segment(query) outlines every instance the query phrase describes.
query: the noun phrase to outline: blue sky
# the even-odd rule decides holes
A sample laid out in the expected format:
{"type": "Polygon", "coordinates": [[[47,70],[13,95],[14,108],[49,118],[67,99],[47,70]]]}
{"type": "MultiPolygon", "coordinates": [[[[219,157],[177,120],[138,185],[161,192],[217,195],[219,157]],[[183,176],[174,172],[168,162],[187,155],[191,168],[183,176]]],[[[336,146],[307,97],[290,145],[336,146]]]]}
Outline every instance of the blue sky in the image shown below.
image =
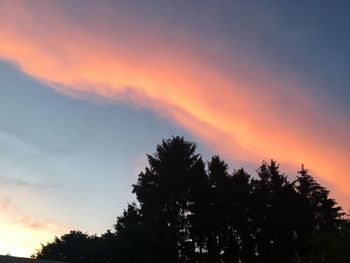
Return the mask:
{"type": "Polygon", "coordinates": [[[1,124],[1,156],[2,180],[19,187],[33,187],[40,191],[35,198],[36,208],[39,215],[48,213],[46,209],[50,209],[51,216],[63,217],[65,213],[72,215],[67,223],[72,223],[74,227],[80,227],[85,230],[100,232],[106,230],[107,224],[111,225],[127,203],[133,200],[131,193],[131,184],[135,182],[138,173],[146,164],[145,154],[153,152],[156,144],[160,142],[161,138],[167,138],[174,134],[183,134],[190,138],[187,133],[169,121],[157,117],[152,113],[138,108],[121,105],[103,104],[96,102],[77,100],[62,95],[46,87],[29,77],[24,75],[11,65],[2,62],[0,66],[1,82],[0,114],[1,124]],[[99,223],[94,222],[98,219],[99,223]]]}

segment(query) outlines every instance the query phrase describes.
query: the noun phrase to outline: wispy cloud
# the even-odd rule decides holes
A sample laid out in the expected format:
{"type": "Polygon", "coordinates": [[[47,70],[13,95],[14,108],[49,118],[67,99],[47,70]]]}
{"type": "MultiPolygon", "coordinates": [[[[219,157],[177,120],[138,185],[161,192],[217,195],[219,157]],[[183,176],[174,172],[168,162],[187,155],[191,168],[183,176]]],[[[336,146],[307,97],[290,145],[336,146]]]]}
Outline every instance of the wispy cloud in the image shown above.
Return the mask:
{"type": "Polygon", "coordinates": [[[8,177],[0,176],[0,185],[14,186],[23,187],[34,188],[35,190],[48,189],[57,188],[61,185],[57,184],[54,184],[38,182],[33,182],[27,181],[17,178],[12,178],[8,177]]]}

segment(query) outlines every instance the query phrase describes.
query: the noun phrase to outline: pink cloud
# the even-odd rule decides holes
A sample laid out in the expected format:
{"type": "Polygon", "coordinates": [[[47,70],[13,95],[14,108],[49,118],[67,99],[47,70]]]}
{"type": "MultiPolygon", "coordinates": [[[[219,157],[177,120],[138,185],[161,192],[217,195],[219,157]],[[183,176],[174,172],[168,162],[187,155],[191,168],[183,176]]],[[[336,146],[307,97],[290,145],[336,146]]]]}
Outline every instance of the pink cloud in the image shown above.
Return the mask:
{"type": "MultiPolygon", "coordinates": [[[[85,22],[66,15],[54,2],[30,6],[21,1],[15,4],[0,4],[0,56],[7,60],[13,61],[27,74],[66,94],[81,98],[92,96],[99,96],[110,101],[126,101],[151,109],[175,121],[228,157],[257,163],[264,159],[274,158],[282,162],[298,165],[304,162],[321,179],[329,184],[335,196],[340,198],[343,206],[350,207],[350,178],[346,174],[350,145],[348,138],[350,128],[348,123],[341,114],[326,110],[303,88],[303,84],[294,76],[277,74],[268,70],[268,65],[265,61],[251,62],[250,58],[235,54],[227,67],[223,68],[210,61],[207,51],[189,32],[173,32],[171,40],[162,25],[152,22],[146,31],[139,30],[133,35],[134,18],[122,14],[118,24],[98,30],[101,25],[95,18],[99,15],[88,9],[92,16],[92,22],[85,21],[92,29],[87,28],[85,22]],[[248,65],[243,71],[241,64],[248,65]]],[[[215,54],[219,60],[226,54],[215,54]]]]}

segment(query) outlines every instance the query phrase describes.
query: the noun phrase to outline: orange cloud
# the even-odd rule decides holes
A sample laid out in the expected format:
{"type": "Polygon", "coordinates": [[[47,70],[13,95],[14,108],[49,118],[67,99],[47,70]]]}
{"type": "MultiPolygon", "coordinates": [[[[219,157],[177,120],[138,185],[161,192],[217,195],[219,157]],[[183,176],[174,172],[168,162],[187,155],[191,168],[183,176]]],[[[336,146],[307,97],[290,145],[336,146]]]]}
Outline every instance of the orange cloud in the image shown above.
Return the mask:
{"type": "Polygon", "coordinates": [[[3,59],[13,61],[26,73],[60,91],[73,96],[84,94],[98,95],[112,101],[127,100],[169,117],[231,158],[258,162],[264,159],[274,158],[282,162],[298,165],[303,162],[320,178],[329,183],[336,197],[340,197],[344,206],[350,207],[350,179],[346,174],[350,145],[347,135],[350,131],[348,123],[340,116],[321,108],[311,95],[305,92],[302,85],[292,76],[279,76],[263,68],[264,61],[252,63],[250,59],[236,55],[224,68],[214,61],[222,59],[226,54],[212,53],[204,47],[190,34],[175,32],[170,40],[161,25],[149,24],[146,31],[140,30],[133,35],[132,18],[123,23],[111,26],[110,35],[106,34],[106,29],[99,31],[97,26],[88,27],[82,22],[68,16],[51,2],[42,6],[28,6],[23,2],[17,2],[16,6],[2,3],[0,7],[0,55],[3,59]],[[249,65],[242,71],[242,64],[249,65]]]}

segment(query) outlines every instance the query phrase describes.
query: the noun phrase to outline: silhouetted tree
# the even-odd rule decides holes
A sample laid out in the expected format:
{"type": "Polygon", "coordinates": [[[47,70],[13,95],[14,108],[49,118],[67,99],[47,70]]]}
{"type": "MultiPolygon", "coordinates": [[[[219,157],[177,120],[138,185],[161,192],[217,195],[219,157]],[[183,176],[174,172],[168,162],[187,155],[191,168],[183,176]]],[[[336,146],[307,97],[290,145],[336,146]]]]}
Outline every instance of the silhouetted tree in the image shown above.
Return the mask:
{"type": "Polygon", "coordinates": [[[339,222],[339,218],[343,215],[341,207],[335,205],[337,204],[335,200],[329,197],[329,191],[325,188],[319,185],[312,176],[309,175],[307,170],[302,165],[302,170],[298,172],[299,174],[296,183],[296,188],[299,194],[304,201],[307,205],[307,222],[303,222],[310,226],[312,230],[326,230],[333,229],[337,228],[339,222]]]}
{"type": "Polygon", "coordinates": [[[343,263],[349,261],[350,255],[350,222],[347,220],[343,220],[340,224],[338,229],[319,231],[314,232],[308,236],[304,245],[303,253],[297,255],[294,262],[297,263],[343,263]]]}
{"type": "Polygon", "coordinates": [[[140,204],[140,211],[142,220],[145,225],[151,229],[155,229],[159,239],[164,241],[164,250],[161,255],[164,262],[175,262],[188,260],[190,246],[194,244],[190,239],[190,235],[187,222],[189,211],[188,203],[191,192],[191,186],[195,176],[202,180],[205,175],[203,161],[196,152],[196,146],[194,143],[185,141],[182,137],[174,137],[171,139],[163,140],[162,144],[158,145],[154,155],[148,155],[148,159],[149,165],[144,172],[139,175],[138,182],[133,188],[133,192],[135,193],[140,204]]]}
{"type": "Polygon", "coordinates": [[[337,206],[335,200],[329,197],[329,191],[318,183],[315,180],[312,176],[308,174],[308,170],[304,169],[304,165],[298,173],[299,175],[295,183],[295,187],[299,196],[299,209],[298,213],[299,218],[298,225],[298,238],[299,243],[298,254],[302,256],[310,252],[310,240],[316,241],[325,237],[331,237],[339,228],[342,221],[340,219],[344,214],[339,206],[337,206]]]}
{"type": "Polygon", "coordinates": [[[221,255],[224,251],[222,250],[225,245],[227,237],[228,222],[227,211],[225,211],[227,200],[226,189],[228,178],[228,173],[227,164],[218,157],[220,156],[214,156],[208,164],[208,172],[210,185],[209,186],[209,195],[210,199],[209,214],[209,224],[208,233],[207,250],[208,254],[207,259],[208,262],[217,262],[221,259],[221,255]]]}
{"type": "Polygon", "coordinates": [[[250,175],[245,172],[243,168],[241,168],[233,173],[228,179],[226,190],[227,200],[227,207],[229,223],[227,246],[226,252],[223,254],[225,262],[254,262],[255,256],[255,239],[256,227],[252,220],[252,187],[250,175]]]}
{"type": "Polygon", "coordinates": [[[114,251],[112,262],[162,262],[164,256],[163,254],[166,248],[167,241],[160,234],[157,229],[144,223],[140,214],[140,209],[136,207],[136,204],[128,205],[128,209],[124,211],[122,216],[118,217],[117,222],[115,225],[115,235],[113,247],[114,251]]]}
{"type": "Polygon", "coordinates": [[[256,228],[254,233],[256,241],[256,251],[258,262],[291,262],[295,252],[296,244],[296,220],[295,218],[298,214],[297,207],[294,206],[297,196],[293,184],[288,181],[286,175],[279,173],[279,165],[273,160],[269,163],[264,162],[257,171],[259,178],[253,180],[253,198],[254,202],[253,209],[254,214],[252,218],[256,228]]]}
{"type": "Polygon", "coordinates": [[[36,259],[52,259],[59,260],[76,263],[91,262],[97,262],[97,258],[98,250],[97,252],[98,244],[99,240],[97,236],[90,236],[80,231],[71,231],[70,233],[62,235],[60,238],[56,237],[53,242],[47,244],[42,246],[36,253],[36,259]]]}
{"type": "Polygon", "coordinates": [[[196,153],[196,144],[185,140],[181,137],[172,137],[157,145],[155,154],[148,156],[148,166],[139,174],[137,182],[133,187],[133,192],[136,196],[138,202],[130,204],[118,218],[113,230],[109,230],[99,237],[88,235],[78,231],[73,231],[45,245],[35,254],[37,258],[69,261],[73,263],[86,262],[111,263],[168,262],[191,262],[210,263],[215,262],[250,263],[272,263],[343,262],[349,256],[350,230],[348,221],[340,220],[344,214],[333,198],[329,198],[329,191],[320,185],[303,166],[295,181],[291,182],[285,174],[281,173],[277,161],[264,162],[257,170],[257,177],[253,178],[242,168],[230,173],[227,164],[218,156],[213,156],[206,166],[200,155],[196,153]]]}

